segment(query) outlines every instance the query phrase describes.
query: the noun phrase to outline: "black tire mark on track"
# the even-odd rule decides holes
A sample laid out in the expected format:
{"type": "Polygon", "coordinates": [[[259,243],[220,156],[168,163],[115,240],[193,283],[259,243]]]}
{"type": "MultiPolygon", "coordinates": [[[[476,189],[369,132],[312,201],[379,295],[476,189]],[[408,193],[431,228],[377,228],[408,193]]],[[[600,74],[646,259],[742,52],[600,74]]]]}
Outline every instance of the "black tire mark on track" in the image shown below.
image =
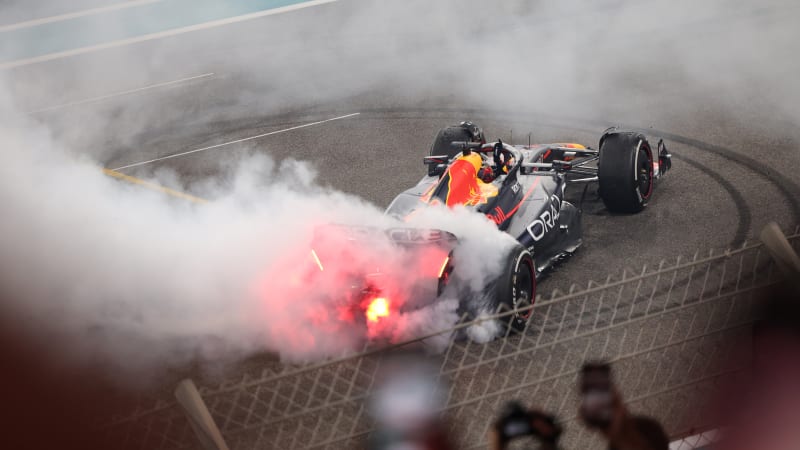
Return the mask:
{"type": "MultiPolygon", "coordinates": [[[[660,130],[650,129],[648,132],[664,138],[719,155],[744,167],[759,174],[773,184],[789,201],[795,222],[800,222],[800,186],[791,179],[781,174],[758,161],[758,160],[723,147],[683,136],[661,131],[660,130]]],[[[639,129],[639,131],[644,131],[644,129],[639,129]]]]}
{"type": "Polygon", "coordinates": [[[713,179],[722,186],[732,199],[737,208],[737,214],[739,218],[734,238],[728,246],[730,248],[738,246],[745,242],[752,224],[752,213],[741,192],[729,181],[717,172],[699,162],[685,156],[677,155],[673,155],[673,158],[683,161],[704,173],[713,179]]]}

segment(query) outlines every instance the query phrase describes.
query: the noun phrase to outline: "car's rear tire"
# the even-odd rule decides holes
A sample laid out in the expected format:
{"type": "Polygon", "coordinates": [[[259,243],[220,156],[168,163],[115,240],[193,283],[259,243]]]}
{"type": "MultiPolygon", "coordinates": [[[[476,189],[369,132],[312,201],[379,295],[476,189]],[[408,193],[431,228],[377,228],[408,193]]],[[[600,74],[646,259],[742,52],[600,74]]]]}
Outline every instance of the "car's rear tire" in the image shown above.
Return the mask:
{"type": "Polygon", "coordinates": [[[653,158],[653,153],[649,143],[642,134],[630,132],[614,132],[603,136],[600,146],[598,168],[599,194],[607,209],[614,213],[636,213],[642,211],[651,199],[654,187],[653,158]]]}
{"type": "MultiPolygon", "coordinates": [[[[500,276],[489,284],[486,289],[487,299],[492,312],[505,312],[531,306],[535,301],[536,289],[535,266],[532,256],[529,251],[517,243],[507,252],[503,262],[503,270],[500,276]]],[[[523,331],[532,313],[532,308],[525,311],[515,313],[501,317],[501,323],[504,327],[504,331],[515,333],[523,331]]]]}

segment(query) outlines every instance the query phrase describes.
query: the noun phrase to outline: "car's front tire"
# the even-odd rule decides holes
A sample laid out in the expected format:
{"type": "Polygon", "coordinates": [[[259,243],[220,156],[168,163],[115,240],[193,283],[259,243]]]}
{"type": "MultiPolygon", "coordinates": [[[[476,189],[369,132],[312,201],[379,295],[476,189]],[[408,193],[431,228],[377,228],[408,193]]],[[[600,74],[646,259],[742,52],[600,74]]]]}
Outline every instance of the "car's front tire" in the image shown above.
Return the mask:
{"type": "Polygon", "coordinates": [[[598,172],[599,194],[607,209],[613,213],[636,213],[642,211],[651,199],[655,182],[653,162],[653,153],[649,143],[642,134],[630,132],[615,132],[603,135],[599,152],[598,172]]]}

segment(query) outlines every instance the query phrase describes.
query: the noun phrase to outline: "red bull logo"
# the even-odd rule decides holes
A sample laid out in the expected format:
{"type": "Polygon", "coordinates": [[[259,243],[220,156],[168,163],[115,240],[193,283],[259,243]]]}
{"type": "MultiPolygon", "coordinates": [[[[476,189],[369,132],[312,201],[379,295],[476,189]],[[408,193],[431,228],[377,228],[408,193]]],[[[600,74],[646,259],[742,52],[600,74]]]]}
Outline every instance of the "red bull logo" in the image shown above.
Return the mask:
{"type": "Polygon", "coordinates": [[[430,196],[425,196],[422,200],[432,204],[443,203],[450,207],[457,205],[473,206],[487,203],[489,198],[496,196],[498,192],[497,187],[488,183],[484,183],[477,178],[477,169],[481,164],[480,155],[472,154],[461,158],[452,163],[439,182],[433,189],[430,196]],[[477,163],[473,159],[477,158],[477,163]]]}

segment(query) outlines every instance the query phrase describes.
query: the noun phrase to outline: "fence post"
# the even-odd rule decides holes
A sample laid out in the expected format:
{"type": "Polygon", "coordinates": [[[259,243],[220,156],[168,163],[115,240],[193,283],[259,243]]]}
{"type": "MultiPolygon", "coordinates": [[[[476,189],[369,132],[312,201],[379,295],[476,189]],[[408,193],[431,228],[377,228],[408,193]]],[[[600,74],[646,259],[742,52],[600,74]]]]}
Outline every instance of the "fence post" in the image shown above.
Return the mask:
{"type": "Polygon", "coordinates": [[[229,450],[229,449],[194,383],[191,379],[184,379],[178,385],[174,393],[175,397],[187,416],[193,430],[200,441],[202,446],[206,450],[229,450]]]}
{"type": "Polygon", "coordinates": [[[783,233],[775,222],[771,222],[762,229],[759,237],[766,247],[779,268],[788,279],[796,283],[798,274],[800,274],[800,258],[794,250],[783,233]]]}

